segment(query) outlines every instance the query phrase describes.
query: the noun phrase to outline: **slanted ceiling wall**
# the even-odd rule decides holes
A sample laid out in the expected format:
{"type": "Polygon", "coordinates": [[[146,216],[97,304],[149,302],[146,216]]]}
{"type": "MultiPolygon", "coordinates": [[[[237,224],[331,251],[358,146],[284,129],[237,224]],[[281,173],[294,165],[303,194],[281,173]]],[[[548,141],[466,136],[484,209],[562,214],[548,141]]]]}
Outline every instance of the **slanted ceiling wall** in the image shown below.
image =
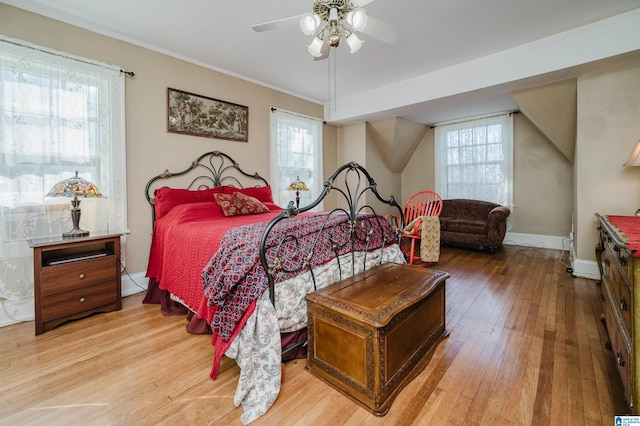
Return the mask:
{"type": "Polygon", "coordinates": [[[551,84],[512,92],[511,96],[517,104],[520,110],[558,149],[567,159],[570,163],[574,162],[576,138],[577,118],[577,79],[570,79],[551,84]]]}
{"type": "Polygon", "coordinates": [[[366,125],[367,136],[370,137],[380,153],[385,164],[390,171],[394,173],[401,173],[416,149],[425,133],[427,132],[428,126],[424,124],[411,121],[397,117],[391,117],[391,118],[368,122],[366,125]]]}

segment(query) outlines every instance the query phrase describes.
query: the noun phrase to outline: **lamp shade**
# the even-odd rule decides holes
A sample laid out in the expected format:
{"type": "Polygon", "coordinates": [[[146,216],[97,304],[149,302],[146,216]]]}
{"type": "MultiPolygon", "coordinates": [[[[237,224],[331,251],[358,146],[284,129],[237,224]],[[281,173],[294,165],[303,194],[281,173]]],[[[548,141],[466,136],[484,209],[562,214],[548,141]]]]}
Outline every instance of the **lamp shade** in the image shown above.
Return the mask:
{"type": "Polygon", "coordinates": [[[315,57],[320,57],[322,54],[322,49],[324,42],[323,40],[315,36],[312,42],[308,47],[308,50],[311,55],[315,57]]]}
{"type": "Polygon", "coordinates": [[[350,48],[350,53],[353,53],[352,54],[356,52],[362,47],[363,41],[358,38],[355,33],[351,33],[346,39],[346,41],[350,48]]]}
{"type": "Polygon", "coordinates": [[[290,184],[287,189],[289,191],[298,191],[296,192],[303,191],[309,191],[309,189],[306,183],[302,181],[301,182],[298,176],[296,180],[291,183],[290,184]]]}
{"type": "Polygon", "coordinates": [[[305,35],[312,35],[316,30],[320,24],[321,20],[317,14],[306,13],[301,16],[300,22],[300,27],[302,31],[305,35]]]}
{"type": "Polygon", "coordinates": [[[640,140],[638,140],[632,153],[628,160],[622,165],[627,166],[640,166],[640,140]]]}
{"type": "Polygon", "coordinates": [[[361,31],[367,26],[368,18],[365,9],[358,8],[346,14],[345,18],[348,24],[353,27],[356,31],[361,31]]]}
{"type": "Polygon", "coordinates": [[[78,171],[76,171],[74,176],[63,180],[57,183],[46,195],[48,197],[72,197],[71,204],[71,216],[73,225],[73,229],[62,234],[63,238],[71,238],[84,237],[89,235],[89,231],[83,230],[79,228],[79,224],[81,211],[79,207],[80,201],[77,197],[93,198],[102,196],[96,185],[78,176],[78,171]]]}
{"type": "Polygon", "coordinates": [[[76,171],[74,176],[63,180],[54,185],[54,187],[45,195],[48,197],[74,197],[78,196],[87,198],[100,197],[102,196],[96,185],[78,176],[78,171],[76,171]]]}

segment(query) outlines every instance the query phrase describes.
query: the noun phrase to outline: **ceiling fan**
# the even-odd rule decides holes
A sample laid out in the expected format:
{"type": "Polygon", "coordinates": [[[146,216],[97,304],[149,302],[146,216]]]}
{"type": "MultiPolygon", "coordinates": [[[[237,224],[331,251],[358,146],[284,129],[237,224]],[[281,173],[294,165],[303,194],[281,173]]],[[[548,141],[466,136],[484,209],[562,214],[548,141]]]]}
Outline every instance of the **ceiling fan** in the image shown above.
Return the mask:
{"type": "Polygon", "coordinates": [[[314,0],[313,7],[313,13],[307,13],[251,26],[257,33],[292,25],[299,23],[302,32],[306,35],[314,35],[312,42],[308,47],[309,53],[317,59],[324,59],[328,57],[331,47],[338,47],[343,37],[350,48],[350,54],[358,51],[364,42],[357,37],[356,32],[360,32],[391,45],[397,40],[398,34],[389,24],[367,16],[366,12],[363,6],[375,0],[314,0]]]}

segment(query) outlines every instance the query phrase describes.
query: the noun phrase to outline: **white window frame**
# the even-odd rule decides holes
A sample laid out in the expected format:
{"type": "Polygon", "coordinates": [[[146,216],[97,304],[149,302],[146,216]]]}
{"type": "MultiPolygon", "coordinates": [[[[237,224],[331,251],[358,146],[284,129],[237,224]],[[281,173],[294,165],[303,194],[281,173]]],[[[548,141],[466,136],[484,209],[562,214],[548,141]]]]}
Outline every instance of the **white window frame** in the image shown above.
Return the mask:
{"type": "Polygon", "coordinates": [[[475,118],[453,123],[437,124],[435,130],[436,190],[444,199],[463,198],[476,199],[493,202],[513,209],[513,122],[512,112],[493,116],[475,118]]]}
{"type": "MultiPolygon", "coordinates": [[[[309,191],[300,192],[300,207],[308,205],[319,196],[323,188],[323,122],[319,119],[271,107],[270,132],[270,182],[275,203],[283,207],[287,206],[291,201],[295,202],[295,193],[286,189],[297,177],[308,185],[309,191]]],[[[321,202],[314,210],[322,210],[323,206],[321,202]]]]}

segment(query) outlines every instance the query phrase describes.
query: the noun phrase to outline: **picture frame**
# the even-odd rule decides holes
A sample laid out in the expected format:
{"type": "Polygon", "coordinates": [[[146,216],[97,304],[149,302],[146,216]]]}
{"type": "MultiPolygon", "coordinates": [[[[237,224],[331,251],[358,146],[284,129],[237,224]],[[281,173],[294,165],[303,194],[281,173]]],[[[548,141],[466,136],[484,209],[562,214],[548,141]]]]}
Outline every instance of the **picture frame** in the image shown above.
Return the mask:
{"type": "Polygon", "coordinates": [[[248,142],[248,107],[168,87],[167,94],[167,131],[171,133],[177,133],[203,137],[244,142],[248,142]]]}

